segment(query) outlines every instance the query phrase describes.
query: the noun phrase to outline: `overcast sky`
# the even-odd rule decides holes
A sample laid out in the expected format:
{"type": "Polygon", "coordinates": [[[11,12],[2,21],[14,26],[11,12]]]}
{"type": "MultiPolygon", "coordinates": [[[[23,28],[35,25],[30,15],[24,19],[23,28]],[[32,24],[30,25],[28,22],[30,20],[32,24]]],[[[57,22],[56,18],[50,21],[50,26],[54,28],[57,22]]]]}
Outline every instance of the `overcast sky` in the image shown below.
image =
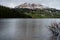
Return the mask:
{"type": "Polygon", "coordinates": [[[14,7],[21,4],[26,2],[29,3],[35,3],[44,4],[46,6],[53,8],[60,9],[60,0],[0,0],[0,4],[6,6],[10,7],[14,7]]]}

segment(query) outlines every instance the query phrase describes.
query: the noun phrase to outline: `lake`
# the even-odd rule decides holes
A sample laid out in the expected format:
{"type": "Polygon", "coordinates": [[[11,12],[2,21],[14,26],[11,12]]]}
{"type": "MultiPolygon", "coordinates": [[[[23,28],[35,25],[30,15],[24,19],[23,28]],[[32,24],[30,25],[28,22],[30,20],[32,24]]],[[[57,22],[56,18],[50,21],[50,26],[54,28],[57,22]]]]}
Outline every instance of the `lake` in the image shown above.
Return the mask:
{"type": "Polygon", "coordinates": [[[49,26],[52,24],[50,23],[57,22],[59,23],[60,21],[60,19],[0,19],[0,40],[50,40],[50,39],[52,35],[52,34],[48,27],[49,26]]]}

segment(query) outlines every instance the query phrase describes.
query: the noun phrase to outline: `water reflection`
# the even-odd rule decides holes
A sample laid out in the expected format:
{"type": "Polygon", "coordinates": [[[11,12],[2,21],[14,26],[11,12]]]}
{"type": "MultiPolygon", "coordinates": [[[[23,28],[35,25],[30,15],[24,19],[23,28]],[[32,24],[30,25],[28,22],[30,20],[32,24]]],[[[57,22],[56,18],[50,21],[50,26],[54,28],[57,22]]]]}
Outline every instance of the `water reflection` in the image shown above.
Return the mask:
{"type": "Polygon", "coordinates": [[[60,20],[60,19],[2,19],[0,21],[0,40],[49,40],[52,35],[49,29],[48,28],[49,25],[54,22],[60,22],[59,20],[60,20]]]}

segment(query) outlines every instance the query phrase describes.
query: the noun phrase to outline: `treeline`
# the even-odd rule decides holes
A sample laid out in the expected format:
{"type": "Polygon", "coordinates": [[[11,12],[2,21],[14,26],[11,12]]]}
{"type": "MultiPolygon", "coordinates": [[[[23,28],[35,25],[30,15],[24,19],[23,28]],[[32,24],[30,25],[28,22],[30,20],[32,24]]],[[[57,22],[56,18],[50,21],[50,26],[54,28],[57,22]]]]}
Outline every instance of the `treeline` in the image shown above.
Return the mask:
{"type": "Polygon", "coordinates": [[[0,18],[30,18],[32,17],[25,14],[17,12],[15,9],[7,8],[9,7],[0,6],[0,18]]]}

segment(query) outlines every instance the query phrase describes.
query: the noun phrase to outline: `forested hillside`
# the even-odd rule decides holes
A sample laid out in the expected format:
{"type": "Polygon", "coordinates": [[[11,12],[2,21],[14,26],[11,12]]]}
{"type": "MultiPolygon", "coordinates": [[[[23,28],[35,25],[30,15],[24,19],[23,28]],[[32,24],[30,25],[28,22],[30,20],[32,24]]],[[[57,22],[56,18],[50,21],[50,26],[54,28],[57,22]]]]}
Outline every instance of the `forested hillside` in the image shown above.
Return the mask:
{"type": "Polygon", "coordinates": [[[55,9],[53,8],[41,9],[32,9],[20,8],[16,8],[16,11],[20,12],[18,13],[23,13],[32,17],[33,18],[60,18],[60,10],[55,9]]]}
{"type": "Polygon", "coordinates": [[[53,8],[41,9],[33,9],[21,8],[10,8],[2,6],[0,6],[0,18],[60,18],[60,10],[55,9],[53,8]]]}
{"type": "Polygon", "coordinates": [[[9,7],[0,6],[0,18],[30,18],[32,17],[25,14],[17,12],[15,9],[7,8],[9,7]]]}

